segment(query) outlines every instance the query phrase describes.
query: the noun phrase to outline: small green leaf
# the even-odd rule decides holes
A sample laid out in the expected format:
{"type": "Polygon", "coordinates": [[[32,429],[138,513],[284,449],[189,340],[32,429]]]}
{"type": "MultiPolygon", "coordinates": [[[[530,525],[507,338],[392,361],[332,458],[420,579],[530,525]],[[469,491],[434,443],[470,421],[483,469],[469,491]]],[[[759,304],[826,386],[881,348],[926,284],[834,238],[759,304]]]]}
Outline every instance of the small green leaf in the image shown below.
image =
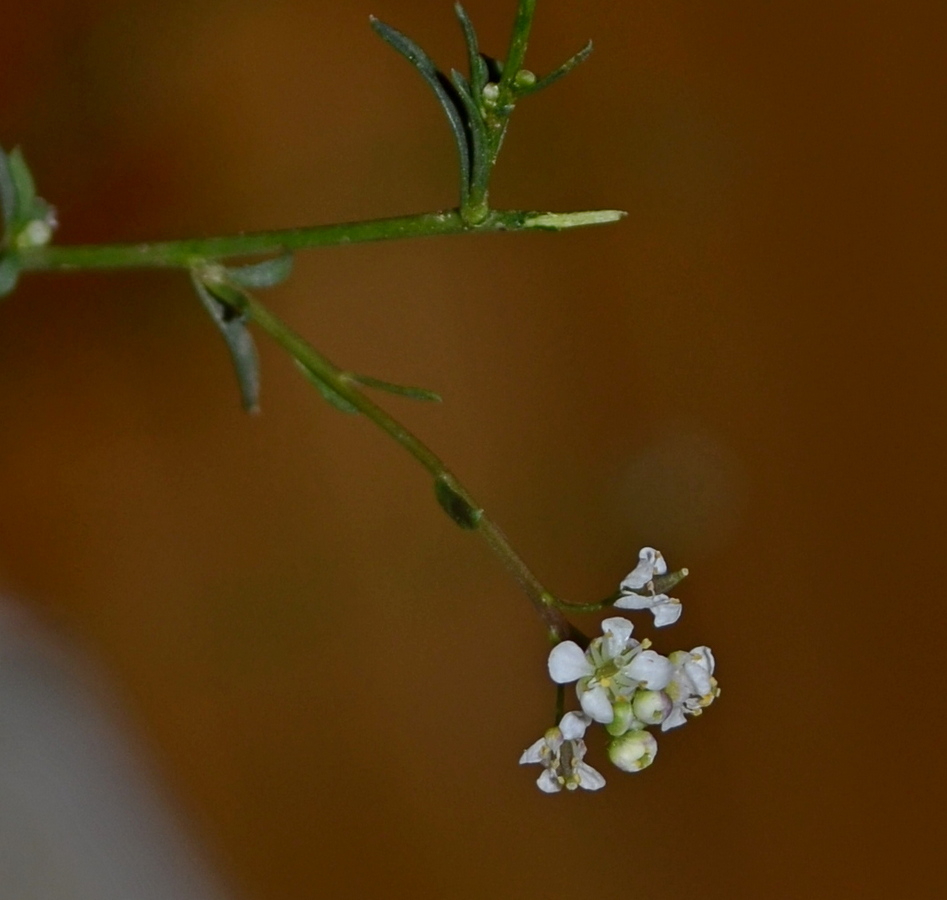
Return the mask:
{"type": "Polygon", "coordinates": [[[362,386],[424,402],[442,402],[441,396],[434,392],[419,387],[398,385],[368,376],[352,373],[346,373],[345,379],[362,386]]]}
{"type": "Polygon", "coordinates": [[[445,477],[441,476],[435,479],[435,493],[439,504],[453,521],[465,530],[475,530],[483,514],[483,510],[475,507],[454,488],[445,477]]]}
{"type": "MultiPolygon", "coordinates": [[[[34,218],[39,218],[43,216],[37,214],[37,200],[34,181],[21,150],[18,146],[9,155],[8,160],[10,176],[14,186],[15,208],[10,220],[15,220],[18,224],[22,224],[34,218]]],[[[43,203],[42,213],[48,212],[48,206],[43,203]]]]}
{"type": "Polygon", "coordinates": [[[9,158],[0,146],[0,208],[3,218],[3,224],[6,231],[10,231],[17,207],[16,190],[10,169],[9,158]]]}
{"type": "Polygon", "coordinates": [[[34,181],[20,149],[16,147],[9,155],[0,150],[0,207],[3,213],[4,241],[8,246],[22,249],[47,244],[56,225],[55,212],[47,202],[36,196],[34,181]]]}
{"type": "Polygon", "coordinates": [[[462,206],[468,196],[470,183],[470,152],[464,118],[455,100],[446,89],[450,84],[444,75],[438,71],[434,63],[421,47],[399,31],[371,16],[371,26],[382,39],[405,57],[419,72],[434,92],[448,118],[458,151],[460,164],[461,198],[462,206]]]}
{"type": "Polygon", "coordinates": [[[530,84],[518,84],[518,95],[523,96],[537,92],[546,88],[566,75],[589,57],[593,48],[591,39],[581,50],[554,71],[530,84]]]}
{"type": "Polygon", "coordinates": [[[248,265],[226,268],[226,273],[229,280],[244,288],[266,288],[274,286],[284,281],[290,276],[293,265],[293,256],[289,253],[277,257],[248,265]]]}
{"type": "Polygon", "coordinates": [[[192,280],[199,298],[224,337],[236,371],[243,407],[247,412],[258,410],[260,385],[258,357],[253,339],[246,325],[246,315],[232,303],[236,289],[221,284],[207,285],[198,272],[192,272],[192,280]]]}
{"type": "Polygon", "coordinates": [[[341,395],[325,381],[297,358],[294,362],[310,383],[314,385],[325,400],[337,409],[348,414],[358,414],[359,410],[341,395]]]}
{"type": "Polygon", "coordinates": [[[0,255],[0,297],[3,297],[12,292],[16,285],[19,273],[19,266],[16,258],[12,254],[0,255]]]}
{"type": "Polygon", "coordinates": [[[483,88],[489,79],[489,73],[487,65],[479,51],[478,39],[471,20],[461,4],[457,2],[454,7],[456,15],[461,25],[468,53],[471,90],[474,96],[480,96],[483,88]]]}

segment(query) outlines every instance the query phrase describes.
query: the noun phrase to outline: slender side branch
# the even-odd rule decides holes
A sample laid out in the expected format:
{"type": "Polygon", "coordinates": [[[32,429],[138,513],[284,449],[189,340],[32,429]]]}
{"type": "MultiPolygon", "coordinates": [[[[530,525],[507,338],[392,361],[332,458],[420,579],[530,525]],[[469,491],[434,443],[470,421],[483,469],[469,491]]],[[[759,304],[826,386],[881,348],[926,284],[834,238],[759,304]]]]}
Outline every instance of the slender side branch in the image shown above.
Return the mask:
{"type": "Polygon", "coordinates": [[[497,525],[486,514],[463,485],[432,450],[404,426],[357,389],[349,377],[259,301],[248,294],[244,294],[245,304],[243,312],[296,360],[349,404],[363,414],[411,454],[434,478],[439,491],[446,491],[465,511],[452,516],[460,524],[478,533],[514,576],[529,598],[546,627],[550,641],[556,643],[574,636],[575,630],[555,606],[557,602],[512,547],[497,525]]]}

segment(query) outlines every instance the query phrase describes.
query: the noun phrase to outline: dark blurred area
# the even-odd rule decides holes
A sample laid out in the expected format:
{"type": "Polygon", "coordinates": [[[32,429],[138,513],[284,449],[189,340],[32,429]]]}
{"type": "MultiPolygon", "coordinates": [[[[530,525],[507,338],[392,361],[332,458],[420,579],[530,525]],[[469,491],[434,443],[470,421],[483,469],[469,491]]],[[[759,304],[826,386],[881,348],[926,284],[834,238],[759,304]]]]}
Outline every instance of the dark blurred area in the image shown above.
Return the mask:
{"type": "MultiPolygon", "coordinates": [[[[107,672],[170,806],[236,897],[258,900],[328,897],[535,898],[602,891],[660,899],[939,897],[945,809],[940,641],[944,620],[944,504],[945,88],[943,3],[540,3],[528,65],[544,73],[593,37],[592,60],[517,112],[492,188],[496,207],[629,210],[621,225],[566,234],[488,235],[328,249],[299,255],[293,280],[267,295],[272,306],[341,366],[442,392],[443,408],[385,401],[451,464],[548,584],[573,600],[609,595],[648,543],[693,574],[681,587],[683,621],[661,633],[636,619],[662,652],[708,643],[715,651],[723,697],[702,718],[661,738],[656,764],[636,776],[607,769],[600,744],[589,749],[610,783],[596,795],[545,797],[517,757],[547,726],[554,695],[546,678],[544,636],[528,603],[485,548],[439,513],[423,471],[362,419],[339,415],[263,340],[262,416],[244,416],[225,349],[182,274],[28,274],[0,310],[0,588],[107,672]]],[[[38,0],[3,10],[0,59],[0,145],[22,145],[43,195],[58,208],[62,244],[197,236],[421,212],[454,205],[455,159],[447,127],[421,79],[367,27],[370,12],[411,35],[443,66],[462,67],[464,51],[448,0],[143,2],[38,0]]],[[[468,0],[485,51],[503,55],[514,0],[468,0]]]]}

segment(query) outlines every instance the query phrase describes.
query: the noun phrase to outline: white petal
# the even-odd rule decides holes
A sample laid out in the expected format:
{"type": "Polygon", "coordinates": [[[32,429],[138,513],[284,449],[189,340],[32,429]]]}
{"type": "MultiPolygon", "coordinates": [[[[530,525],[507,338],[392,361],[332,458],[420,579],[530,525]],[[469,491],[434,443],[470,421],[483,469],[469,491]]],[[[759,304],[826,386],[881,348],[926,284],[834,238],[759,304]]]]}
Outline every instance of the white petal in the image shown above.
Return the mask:
{"type": "Polygon", "coordinates": [[[673,728],[678,727],[686,723],[686,718],[681,707],[676,706],[660,726],[663,733],[673,728]]]}
{"type": "Polygon", "coordinates": [[[706,646],[700,646],[692,650],[690,654],[693,659],[699,662],[701,657],[703,659],[702,663],[709,674],[713,674],[715,666],[715,660],[712,652],[710,648],[706,646]]]}
{"type": "Polygon", "coordinates": [[[579,696],[580,703],[584,712],[594,720],[607,725],[613,721],[614,713],[607,693],[600,685],[583,692],[579,696]]]}
{"type": "Polygon", "coordinates": [[[684,665],[684,671],[694,687],[694,692],[699,696],[703,696],[709,694],[712,689],[711,677],[705,668],[697,662],[691,662],[684,665]]]}
{"type": "Polygon", "coordinates": [[[563,736],[567,740],[578,740],[583,737],[587,728],[590,723],[590,718],[585,714],[574,711],[570,711],[563,716],[559,727],[563,736]]]}
{"type": "Polygon", "coordinates": [[[661,691],[668,685],[674,672],[674,667],[668,659],[652,650],[644,650],[636,656],[622,671],[629,676],[642,683],[650,690],[661,691]]]}
{"type": "MultiPolygon", "coordinates": [[[[643,548],[641,553],[649,552],[649,556],[653,561],[654,570],[655,574],[662,575],[666,574],[668,569],[667,565],[662,553],[652,548],[643,548]]],[[[641,554],[639,554],[640,559],[641,554]]]]}
{"type": "Polygon", "coordinates": [[[626,576],[620,583],[620,591],[641,589],[652,580],[654,574],[654,570],[653,566],[646,562],[639,562],[635,569],[626,576]]]}
{"type": "Polygon", "coordinates": [[[551,678],[555,683],[566,684],[593,673],[594,669],[579,646],[574,641],[565,641],[555,646],[550,653],[548,661],[548,670],[551,678]]]}
{"type": "Polygon", "coordinates": [[[544,762],[542,751],[546,746],[545,740],[541,738],[523,752],[519,760],[519,764],[527,764],[540,763],[544,762]]]}
{"type": "MultiPolygon", "coordinates": [[[[631,592],[622,594],[613,604],[615,608],[639,610],[644,609],[650,609],[653,605],[655,601],[653,596],[646,596],[631,592]]],[[[623,581],[622,590],[626,589],[623,581]]]]}
{"type": "Polygon", "coordinates": [[[653,548],[646,547],[639,550],[639,562],[633,571],[621,582],[620,590],[636,590],[645,587],[653,578],[655,574],[666,574],[667,566],[662,554],[653,548]]]}
{"type": "Polygon", "coordinates": [[[654,617],[654,623],[656,627],[663,627],[674,623],[680,618],[682,611],[682,606],[679,600],[662,595],[658,595],[655,599],[659,601],[652,608],[652,613],[654,617]]]}
{"type": "Polygon", "coordinates": [[[547,793],[552,793],[561,791],[562,787],[557,777],[552,770],[546,769],[541,773],[536,782],[538,787],[543,791],[547,793]]]}
{"type": "Polygon", "coordinates": [[[575,766],[575,772],[579,779],[579,786],[584,789],[592,791],[601,789],[605,784],[605,778],[599,772],[589,765],[583,762],[575,766]]]}
{"type": "Polygon", "coordinates": [[[605,650],[607,658],[613,658],[625,650],[633,632],[634,627],[632,622],[622,617],[611,617],[602,621],[601,625],[604,637],[605,650]]]}

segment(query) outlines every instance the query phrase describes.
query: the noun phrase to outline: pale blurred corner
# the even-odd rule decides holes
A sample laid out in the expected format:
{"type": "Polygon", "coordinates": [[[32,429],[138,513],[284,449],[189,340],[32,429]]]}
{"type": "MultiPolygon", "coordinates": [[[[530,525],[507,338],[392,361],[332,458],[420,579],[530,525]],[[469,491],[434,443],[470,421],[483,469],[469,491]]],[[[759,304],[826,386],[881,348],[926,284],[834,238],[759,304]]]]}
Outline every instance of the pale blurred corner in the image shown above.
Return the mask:
{"type": "Polygon", "coordinates": [[[81,655],[39,627],[20,606],[0,598],[0,897],[16,900],[223,900],[226,896],[155,779],[102,678],[81,655]]]}

